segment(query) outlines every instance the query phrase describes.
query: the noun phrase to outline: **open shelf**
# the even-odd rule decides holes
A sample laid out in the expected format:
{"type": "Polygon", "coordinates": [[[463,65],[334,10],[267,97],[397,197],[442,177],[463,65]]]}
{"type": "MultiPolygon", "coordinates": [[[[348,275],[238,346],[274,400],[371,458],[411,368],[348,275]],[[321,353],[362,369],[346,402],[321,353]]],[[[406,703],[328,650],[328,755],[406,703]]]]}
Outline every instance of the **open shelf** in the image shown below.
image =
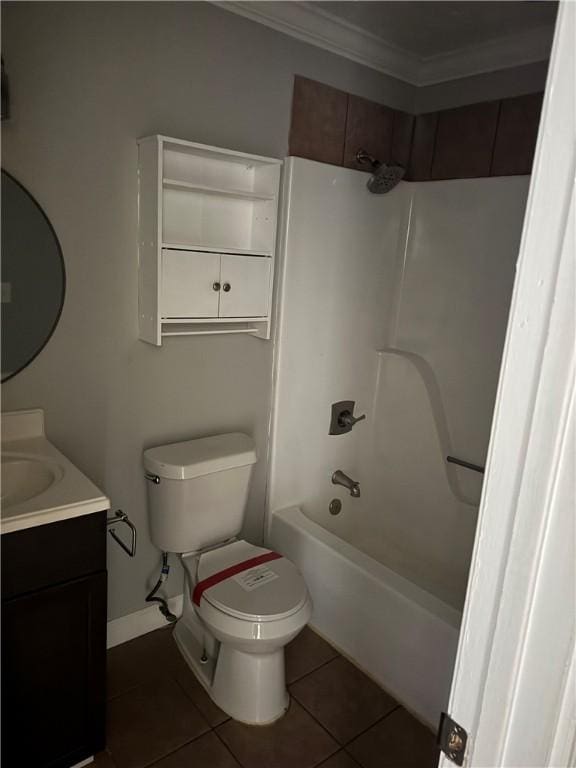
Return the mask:
{"type": "Polygon", "coordinates": [[[162,248],[182,250],[204,252],[253,256],[270,257],[272,256],[272,251],[255,250],[238,248],[223,248],[211,247],[201,244],[196,244],[176,243],[162,243],[162,248]]]}
{"type": "MultiPolygon", "coordinates": [[[[233,164],[244,166],[248,168],[267,167],[275,161],[271,158],[242,152],[225,148],[211,146],[199,143],[181,139],[177,139],[163,135],[156,135],[154,138],[161,142],[166,152],[176,152],[180,154],[188,154],[195,158],[203,158],[209,162],[219,161],[224,162],[228,165],[233,164]]],[[[151,137],[138,140],[140,142],[145,141],[151,137]]]]}
{"type": "Polygon", "coordinates": [[[277,202],[272,198],[266,199],[243,195],[217,195],[202,191],[201,185],[190,185],[184,188],[179,186],[163,186],[162,215],[162,241],[170,243],[184,243],[200,247],[205,246],[216,251],[259,251],[270,252],[274,247],[277,202]]]}
{"type": "Polygon", "coordinates": [[[228,324],[240,322],[247,323],[263,322],[268,319],[264,316],[258,316],[256,317],[221,318],[217,317],[211,318],[202,317],[204,318],[185,317],[173,318],[175,317],[165,318],[166,317],[161,318],[162,325],[169,324],[179,325],[200,324],[206,324],[207,322],[217,324],[228,324]]]}
{"type": "Polygon", "coordinates": [[[173,179],[168,179],[164,178],[162,183],[166,187],[219,196],[229,197],[250,200],[258,200],[267,201],[274,200],[274,195],[260,194],[254,192],[217,187],[189,182],[173,179]]]}
{"type": "MultiPolygon", "coordinates": [[[[219,324],[215,323],[211,320],[208,323],[205,318],[203,322],[185,322],[181,321],[180,324],[174,324],[165,326],[165,320],[162,321],[161,337],[168,337],[197,336],[205,336],[227,334],[244,334],[259,335],[264,338],[266,336],[262,335],[266,332],[265,323],[262,323],[262,328],[251,322],[231,322],[219,324]]],[[[262,322],[262,317],[258,319],[262,322]]]]}

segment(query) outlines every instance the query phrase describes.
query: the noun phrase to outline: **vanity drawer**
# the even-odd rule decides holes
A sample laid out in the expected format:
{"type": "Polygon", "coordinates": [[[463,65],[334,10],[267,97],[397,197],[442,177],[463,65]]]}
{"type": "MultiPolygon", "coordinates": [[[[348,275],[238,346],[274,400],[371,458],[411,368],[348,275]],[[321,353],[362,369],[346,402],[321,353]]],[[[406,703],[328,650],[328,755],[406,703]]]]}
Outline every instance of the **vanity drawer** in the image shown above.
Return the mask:
{"type": "Polygon", "coordinates": [[[12,597],[105,570],[106,566],[106,511],[86,515],[1,535],[1,554],[2,600],[12,597]]]}

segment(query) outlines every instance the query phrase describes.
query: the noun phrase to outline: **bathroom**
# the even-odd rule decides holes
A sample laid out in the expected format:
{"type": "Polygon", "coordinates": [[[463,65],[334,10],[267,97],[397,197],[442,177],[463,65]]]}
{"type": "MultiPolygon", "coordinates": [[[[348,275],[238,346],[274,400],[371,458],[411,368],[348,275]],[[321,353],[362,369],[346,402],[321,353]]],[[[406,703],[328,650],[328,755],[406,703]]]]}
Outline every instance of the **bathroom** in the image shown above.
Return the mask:
{"type": "MultiPolygon", "coordinates": [[[[135,558],[106,535],[107,607],[107,730],[94,764],[111,768],[190,765],[325,768],[438,764],[433,735],[449,695],[483,474],[448,461],[447,456],[485,468],[491,421],[530,180],[524,163],[534,150],[539,113],[533,106],[545,90],[557,8],[555,3],[481,3],[485,13],[467,14],[468,3],[6,3],[2,7],[2,54],[10,113],[2,123],[3,168],[35,198],[56,233],[66,271],[62,312],[43,350],[2,386],[3,412],[43,409],[47,439],[101,490],[109,518],[120,509],[137,531],[135,558]],[[161,574],[162,552],[153,541],[143,451],[168,444],[235,432],[250,436],[258,459],[252,469],[240,539],[281,552],[301,572],[313,602],[310,623],[286,650],[291,708],[272,725],[256,728],[221,715],[181,658],[164,615],[146,599],[161,574]],[[282,168],[270,322],[259,333],[209,333],[145,341],[139,321],[139,139],[158,136],[286,162],[282,168]],[[522,156],[523,168],[506,172],[478,171],[459,123],[443,140],[438,128],[448,111],[476,106],[468,123],[477,138],[484,119],[492,125],[491,149],[503,123],[503,106],[518,98],[532,107],[521,113],[522,131],[507,147],[522,156]],[[385,195],[365,190],[373,164],[355,160],[359,149],[405,167],[407,176],[385,195]],[[353,418],[367,415],[346,434],[328,435],[333,403],[354,400],[353,418]],[[385,538],[397,583],[410,583],[412,614],[403,592],[382,585],[378,544],[385,538]],[[396,156],[380,157],[384,131],[409,125],[407,144],[397,132],[396,156]],[[433,175],[444,146],[446,163],[473,160],[473,171],[433,175]],[[414,73],[419,51],[436,54],[436,73],[427,78],[414,73]],[[329,481],[337,469],[361,484],[359,499],[329,481]],[[493,41],[513,34],[530,49],[514,56],[493,41]],[[430,234],[434,264],[428,272],[423,258],[430,234]],[[438,40],[460,55],[441,58],[438,40]],[[326,41],[327,29],[339,31],[341,44],[326,41]],[[309,31],[288,35],[289,26],[309,24],[309,31]],[[346,148],[346,127],[356,127],[354,141],[346,148]],[[480,105],[497,105],[495,122],[480,105]],[[427,499],[433,519],[418,514],[427,499]],[[342,504],[337,515],[328,510],[334,498],[342,504]],[[388,528],[375,526],[383,508],[388,528]],[[522,23],[513,10],[529,6],[522,23]],[[361,51],[351,54],[353,30],[361,51]],[[386,24],[395,32],[384,45],[386,24]],[[454,156],[458,137],[465,151],[454,156]]],[[[169,557],[170,572],[159,591],[176,617],[182,612],[184,572],[174,548],[169,557]]],[[[80,766],[94,753],[75,758],[21,759],[18,765],[80,766]]],[[[112,528],[130,550],[130,528],[119,520],[112,528]]]]}

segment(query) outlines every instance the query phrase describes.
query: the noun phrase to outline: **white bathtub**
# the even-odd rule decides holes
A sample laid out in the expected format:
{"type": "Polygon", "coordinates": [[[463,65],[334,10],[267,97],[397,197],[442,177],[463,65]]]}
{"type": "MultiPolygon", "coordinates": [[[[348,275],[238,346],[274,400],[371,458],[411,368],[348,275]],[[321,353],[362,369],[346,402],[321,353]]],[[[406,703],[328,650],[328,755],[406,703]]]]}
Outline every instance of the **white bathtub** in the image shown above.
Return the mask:
{"type": "Polygon", "coordinates": [[[314,604],[311,626],[323,635],[408,709],[433,728],[437,727],[440,713],[447,705],[457,646],[461,614],[456,610],[307,518],[297,506],[272,513],[269,532],[269,544],[296,564],[305,578],[314,604]]]}

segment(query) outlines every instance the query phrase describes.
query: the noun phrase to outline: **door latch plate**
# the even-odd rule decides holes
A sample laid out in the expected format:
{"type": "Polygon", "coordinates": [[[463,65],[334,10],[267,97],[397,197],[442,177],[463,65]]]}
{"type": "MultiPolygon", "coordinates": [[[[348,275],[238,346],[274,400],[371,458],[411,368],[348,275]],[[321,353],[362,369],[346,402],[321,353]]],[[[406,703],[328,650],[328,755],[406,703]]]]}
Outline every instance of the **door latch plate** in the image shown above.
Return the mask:
{"type": "Polygon", "coordinates": [[[463,765],[468,736],[466,731],[459,725],[446,713],[442,711],[438,731],[437,742],[442,752],[453,762],[459,766],[463,765]]]}

